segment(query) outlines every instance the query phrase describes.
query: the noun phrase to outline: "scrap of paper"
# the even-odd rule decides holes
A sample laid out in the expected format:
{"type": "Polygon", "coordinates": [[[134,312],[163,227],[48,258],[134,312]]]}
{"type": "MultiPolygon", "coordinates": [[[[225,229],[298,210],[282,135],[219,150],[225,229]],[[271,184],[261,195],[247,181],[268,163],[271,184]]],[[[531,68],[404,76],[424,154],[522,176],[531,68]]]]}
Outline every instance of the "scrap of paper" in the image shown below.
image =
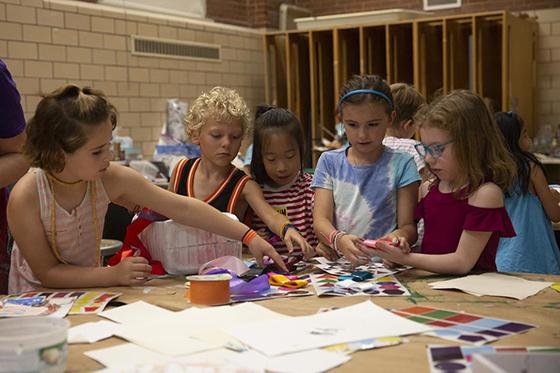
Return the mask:
{"type": "Polygon", "coordinates": [[[161,318],[172,316],[174,312],[148,303],[143,301],[138,301],[133,303],[103,311],[99,315],[115,322],[122,323],[145,323],[147,319],[152,321],[161,318]]]}
{"type": "Polygon", "coordinates": [[[87,343],[93,343],[113,336],[119,327],[119,324],[104,320],[97,322],[89,322],[73,327],[68,330],[68,344],[87,343]]]}
{"type": "Polygon", "coordinates": [[[481,345],[490,342],[512,335],[520,334],[529,331],[537,326],[514,321],[491,318],[479,315],[469,314],[450,310],[438,309],[430,307],[416,306],[414,307],[392,311],[396,314],[410,320],[437,328],[430,331],[426,334],[457,342],[472,343],[470,344],[481,345]]]}
{"type": "Polygon", "coordinates": [[[552,282],[536,281],[531,281],[518,277],[496,273],[485,273],[480,275],[471,275],[444,281],[433,282],[428,285],[435,289],[458,289],[470,294],[478,296],[482,296],[486,295],[507,297],[521,300],[536,294],[540,291],[552,285],[552,282]]]}

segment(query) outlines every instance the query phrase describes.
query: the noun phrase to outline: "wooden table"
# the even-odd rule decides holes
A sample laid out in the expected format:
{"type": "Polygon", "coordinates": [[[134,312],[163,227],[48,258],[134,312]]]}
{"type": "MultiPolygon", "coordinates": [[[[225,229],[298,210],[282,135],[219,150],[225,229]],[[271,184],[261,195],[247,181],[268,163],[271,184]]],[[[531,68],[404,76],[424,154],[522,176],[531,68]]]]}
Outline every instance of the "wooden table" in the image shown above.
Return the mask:
{"type": "MultiPolygon", "coordinates": [[[[325,297],[319,298],[315,296],[292,298],[284,298],[262,301],[258,304],[287,315],[297,316],[313,314],[321,307],[342,307],[358,303],[368,299],[385,308],[401,308],[410,307],[416,304],[472,313],[534,324],[538,327],[526,333],[512,336],[496,341],[491,345],[514,346],[560,346],[560,294],[551,288],[547,288],[536,295],[521,301],[507,298],[493,297],[476,297],[462,292],[433,290],[428,286],[428,282],[451,278],[417,270],[409,270],[398,275],[399,280],[411,291],[412,297],[325,297]]],[[[426,344],[443,344],[452,345],[457,343],[433,337],[416,335],[407,337],[409,342],[397,346],[358,352],[353,354],[349,362],[334,370],[336,372],[369,372],[374,371],[401,372],[429,372],[426,348],[426,344]]],[[[184,290],[179,286],[185,281],[181,278],[151,280],[145,285],[158,287],[145,295],[142,288],[130,288],[124,287],[97,289],[92,290],[114,291],[123,293],[119,300],[128,303],[140,300],[174,311],[178,311],[191,306],[183,297],[184,290]]],[[[85,351],[108,347],[123,343],[121,339],[114,337],[94,344],[70,345],[67,371],[74,372],[91,371],[103,368],[100,364],[84,355],[85,351]]],[[[98,316],[75,315],[67,317],[73,326],[86,322],[101,320],[98,316]]],[[[524,275],[528,279],[560,282],[560,276],[524,275]]]]}

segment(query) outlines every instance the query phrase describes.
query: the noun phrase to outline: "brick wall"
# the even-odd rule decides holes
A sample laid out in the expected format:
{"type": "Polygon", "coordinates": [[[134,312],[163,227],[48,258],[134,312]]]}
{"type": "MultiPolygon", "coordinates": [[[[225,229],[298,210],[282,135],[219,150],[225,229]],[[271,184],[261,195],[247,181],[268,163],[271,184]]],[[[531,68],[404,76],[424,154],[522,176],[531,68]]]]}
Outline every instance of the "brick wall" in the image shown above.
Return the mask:
{"type": "Polygon", "coordinates": [[[261,102],[264,90],[262,36],[258,31],[231,26],[205,23],[132,11],[126,13],[95,4],[68,1],[30,0],[0,0],[0,58],[6,62],[22,95],[22,103],[27,119],[31,116],[42,94],[68,83],[92,86],[103,90],[120,111],[119,135],[132,137],[145,156],[151,157],[165,118],[166,98],[177,98],[189,102],[203,91],[217,85],[223,85],[237,89],[247,100],[251,107],[261,102]],[[133,56],[128,52],[129,34],[216,44],[222,45],[222,61],[218,63],[186,60],[133,56]]]}
{"type": "MultiPolygon", "coordinates": [[[[344,1],[336,0],[218,0],[207,0],[207,17],[217,21],[250,27],[265,28],[278,28],[278,11],[281,3],[287,3],[307,8],[311,11],[313,16],[327,15],[397,8],[423,10],[423,0],[348,0],[344,1]]],[[[507,9],[511,11],[523,11],[539,9],[555,8],[559,6],[559,0],[462,0],[462,8],[434,11],[434,14],[441,15],[460,13],[468,13],[507,9]]]]}

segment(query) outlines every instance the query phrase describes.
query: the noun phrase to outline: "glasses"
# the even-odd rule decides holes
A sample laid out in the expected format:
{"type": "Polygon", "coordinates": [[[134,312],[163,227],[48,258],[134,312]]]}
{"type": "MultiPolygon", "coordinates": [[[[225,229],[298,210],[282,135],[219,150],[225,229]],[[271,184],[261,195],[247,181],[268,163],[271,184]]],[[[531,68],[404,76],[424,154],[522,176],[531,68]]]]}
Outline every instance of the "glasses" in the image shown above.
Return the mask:
{"type": "Polygon", "coordinates": [[[414,146],[419,155],[424,159],[428,153],[433,159],[437,159],[441,157],[445,149],[446,145],[454,142],[454,139],[444,143],[428,145],[421,143],[415,144],[414,146]]]}

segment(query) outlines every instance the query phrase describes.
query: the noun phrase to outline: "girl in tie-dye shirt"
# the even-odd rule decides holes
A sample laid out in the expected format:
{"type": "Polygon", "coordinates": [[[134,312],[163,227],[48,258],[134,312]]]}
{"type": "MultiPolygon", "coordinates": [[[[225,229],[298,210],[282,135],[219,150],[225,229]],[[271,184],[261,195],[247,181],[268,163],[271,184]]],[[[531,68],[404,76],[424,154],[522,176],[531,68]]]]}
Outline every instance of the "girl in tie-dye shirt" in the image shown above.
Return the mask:
{"type": "Polygon", "coordinates": [[[339,113],[349,141],[349,145],[340,149],[322,153],[316,168],[312,185],[315,190],[314,227],[318,237],[323,237],[324,243],[317,251],[330,259],[340,253],[355,265],[366,259],[369,255],[362,243],[363,239],[390,238],[405,251],[409,251],[409,245],[415,242],[417,237],[413,215],[418,196],[419,175],[413,157],[403,152],[385,147],[382,143],[386,130],[395,116],[390,89],[380,76],[356,76],[344,85],[339,101],[339,113]]]}

